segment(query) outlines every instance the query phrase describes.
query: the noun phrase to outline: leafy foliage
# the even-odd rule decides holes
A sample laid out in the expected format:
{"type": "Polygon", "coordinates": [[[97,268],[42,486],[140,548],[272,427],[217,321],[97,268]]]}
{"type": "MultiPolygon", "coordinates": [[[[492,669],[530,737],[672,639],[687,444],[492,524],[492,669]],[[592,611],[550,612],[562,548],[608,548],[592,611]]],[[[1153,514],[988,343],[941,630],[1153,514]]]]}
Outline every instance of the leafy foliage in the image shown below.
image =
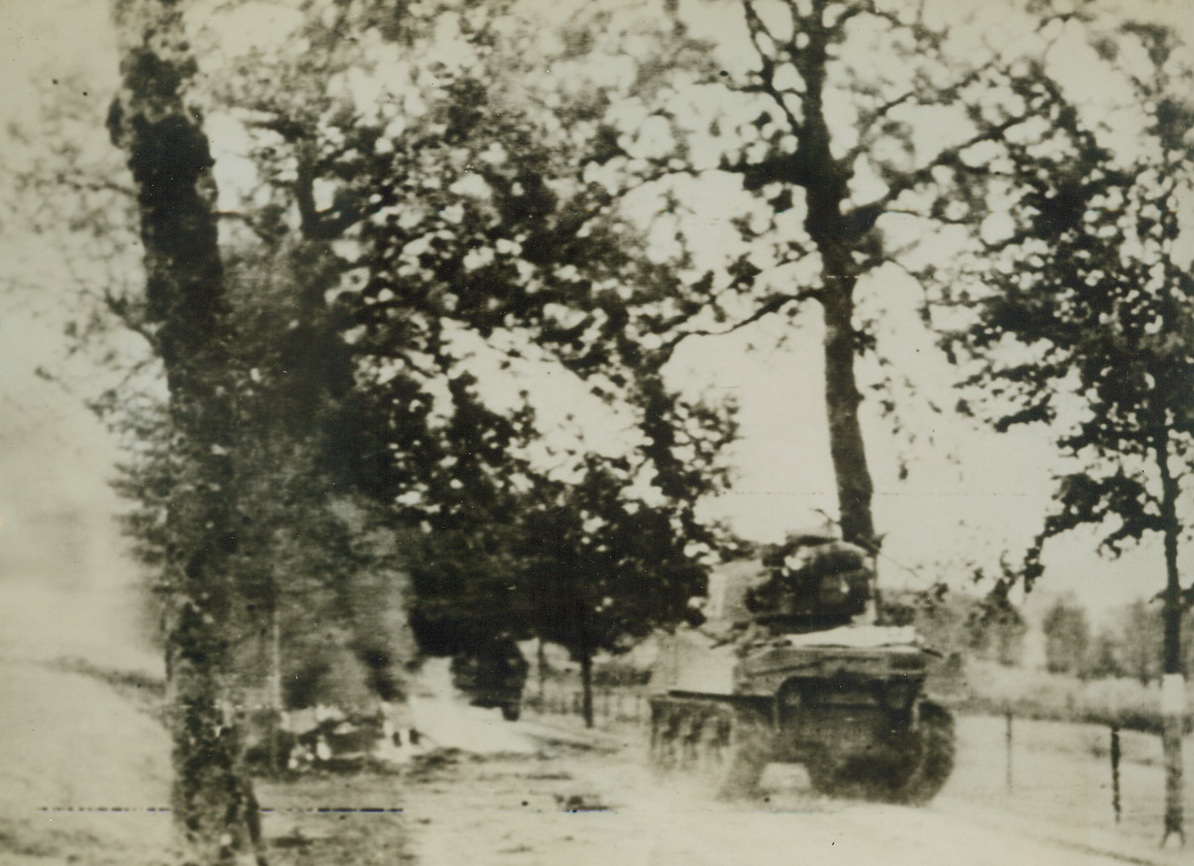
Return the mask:
{"type": "Polygon", "coordinates": [[[905,376],[877,348],[888,269],[893,264],[920,281],[928,299],[945,291],[949,278],[926,263],[924,238],[985,237],[992,207],[1031,196],[1031,185],[1009,182],[1003,167],[1013,153],[1036,159],[1068,144],[1069,130],[1048,121],[1064,112],[1064,102],[1034,57],[1046,47],[1051,17],[1028,13],[1018,18],[1020,46],[985,44],[965,22],[936,17],[922,7],[868,2],[742,0],[735,3],[677,5],[666,44],[684,56],[696,49],[725,65],[673,65],[664,71],[640,58],[652,86],[642,87],[640,79],[610,97],[600,133],[609,146],[593,176],[611,188],[630,189],[647,216],[640,221],[656,257],[676,263],[678,281],[659,301],[658,311],[629,305],[630,318],[667,357],[683,341],[750,327],[768,316],[793,317],[814,302],[821,308],[825,337],[826,396],[841,525],[845,539],[873,548],[878,542],[871,512],[872,484],[859,412],[863,394],[856,367],[860,354],[869,356],[871,384],[884,394],[883,412],[899,413],[905,376]],[[711,245],[702,229],[712,218],[735,228],[737,237],[711,245]],[[715,213],[706,204],[709,189],[717,189],[715,213]],[[721,29],[701,29],[705,16],[721,29]],[[727,49],[749,45],[746,54],[727,49]]]}
{"type": "MultiPolygon", "coordinates": [[[[972,382],[988,388],[1005,405],[995,410],[997,428],[1042,421],[1056,429],[1058,450],[1073,458],[1076,470],[1058,479],[1057,506],[1027,554],[1024,578],[1028,587],[1043,571],[1042,550],[1048,539],[1084,524],[1093,524],[1102,534],[1101,549],[1112,554],[1154,532],[1161,537],[1165,567],[1163,672],[1182,681],[1181,622],[1189,594],[1180,585],[1178,554],[1187,517],[1179,511],[1184,478],[1189,478],[1194,396],[1194,288],[1188,251],[1183,249],[1183,217],[1192,191],[1189,110],[1183,106],[1191,68],[1177,62],[1175,41],[1165,29],[1128,24],[1118,35],[1150,58],[1143,76],[1121,68],[1141,106],[1142,147],[1126,156],[1104,147],[1076,110],[1058,117],[1079,146],[1056,157],[1053,172],[1013,158],[1010,173],[1036,189],[1012,213],[1033,227],[1033,234],[1012,239],[992,281],[995,292],[979,301],[980,318],[966,330],[962,342],[981,359],[972,382]]],[[[1183,834],[1181,741],[1184,715],[1168,707],[1164,728],[1167,785],[1165,836],[1183,834]]],[[[1113,64],[1117,53],[1105,42],[1103,54],[1113,64]]]]}
{"type": "Polygon", "coordinates": [[[717,539],[694,524],[690,504],[677,504],[661,498],[644,503],[626,495],[630,468],[624,461],[590,458],[579,482],[565,484],[549,483],[540,488],[526,513],[521,553],[526,591],[535,604],[532,613],[538,635],[567,647],[577,659],[600,650],[622,652],[657,627],[672,625],[684,618],[694,597],[705,595],[707,571],[717,539]]]}
{"type": "Polygon", "coordinates": [[[960,664],[963,660],[974,659],[994,662],[1004,667],[1017,667],[1023,660],[1024,645],[1028,626],[1021,611],[1010,602],[1005,593],[993,592],[979,598],[965,592],[951,591],[942,584],[929,593],[893,594],[883,602],[889,623],[896,625],[913,625],[933,649],[948,659],[955,659],[960,664]]]}
{"type": "MultiPolygon", "coordinates": [[[[1176,517],[1177,473],[1183,471],[1193,429],[1187,408],[1194,397],[1194,320],[1191,316],[1194,287],[1180,246],[1182,210],[1189,194],[1188,147],[1174,148],[1173,112],[1167,111],[1162,82],[1137,82],[1139,98],[1154,111],[1144,122],[1145,146],[1132,158],[1111,152],[1075,112],[1066,116],[1079,147],[1054,155],[1051,170],[1017,160],[1010,167],[1015,176],[1036,189],[1013,212],[1032,231],[1003,249],[988,277],[989,293],[979,300],[975,321],[953,344],[983,361],[969,382],[989,391],[986,403],[998,430],[1040,421],[1056,428],[1058,449],[1073,459],[1075,470],[1058,479],[1057,508],[1028,557],[1027,584],[1041,574],[1040,550],[1046,539],[1087,523],[1103,528],[1102,548],[1114,555],[1151,532],[1169,532],[1176,517]]],[[[1166,53],[1169,49],[1162,41],[1151,46],[1166,53]]]]}
{"type": "Polygon", "coordinates": [[[1087,670],[1087,657],[1091,647],[1091,632],[1084,608],[1069,599],[1058,598],[1046,612],[1042,624],[1045,640],[1046,669],[1052,673],[1067,673],[1073,675],[1084,675],[1087,670]]]}
{"type": "MultiPolygon", "coordinates": [[[[645,351],[633,310],[667,295],[675,272],[654,262],[617,212],[612,191],[586,176],[590,145],[578,134],[605,105],[597,97],[550,92],[556,85],[532,74],[512,86],[513,73],[528,74],[526,56],[551,49],[533,28],[515,25],[498,10],[446,5],[438,11],[431,33],[417,15],[378,37],[361,33],[365,52],[339,38],[344,27],[356,27],[338,8],[305,17],[298,31],[308,48],[300,57],[283,45],[268,59],[293,86],[243,91],[245,77],[233,78],[223,98],[234,103],[250,140],[258,182],[255,212],[242,214],[262,245],[304,251],[293,271],[312,324],[296,330],[294,342],[327,377],[342,357],[349,374],[324,421],[321,477],[367,496],[403,530],[402,555],[415,586],[414,625],[425,649],[445,653],[497,634],[540,634],[554,627],[534,603],[541,557],[530,541],[543,501],[572,501],[573,492],[600,483],[604,508],[620,484],[625,506],[606,508],[603,519],[628,522],[648,538],[632,548],[623,528],[617,545],[642,582],[618,578],[617,592],[638,593],[596,643],[608,646],[674,614],[673,592],[662,591],[650,616],[644,600],[689,541],[712,537],[695,519],[695,501],[725,482],[719,451],[734,433],[729,411],[684,398],[668,385],[661,359],[645,351]],[[603,437],[567,432],[535,387],[547,375],[566,383],[567,396],[590,394],[585,412],[618,432],[603,437]],[[664,516],[648,530],[641,522],[652,509],[664,516]],[[382,90],[366,104],[360,94],[374,85],[382,90]],[[664,572],[648,580],[653,564],[664,572]]],[[[681,607],[698,585],[699,560],[689,556],[684,590],[681,607]]],[[[589,607],[602,581],[582,590],[580,574],[566,578],[589,607]]],[[[250,80],[265,57],[260,54],[235,61],[250,80]]],[[[590,642],[568,625],[569,647],[590,642]]],[[[561,526],[553,538],[579,539],[561,526]]],[[[296,360],[275,365],[293,375],[296,360]]]]}

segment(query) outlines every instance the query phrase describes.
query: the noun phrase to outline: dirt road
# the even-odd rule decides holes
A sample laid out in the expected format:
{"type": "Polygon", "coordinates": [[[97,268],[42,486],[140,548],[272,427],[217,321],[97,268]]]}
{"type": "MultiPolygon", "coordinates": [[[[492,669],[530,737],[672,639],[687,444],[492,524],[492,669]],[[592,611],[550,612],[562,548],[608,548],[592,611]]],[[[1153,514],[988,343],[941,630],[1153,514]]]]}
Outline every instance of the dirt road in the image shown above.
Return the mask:
{"type": "MultiPolygon", "coordinates": [[[[598,866],[790,866],[794,863],[941,866],[1004,866],[1008,863],[1089,866],[1130,862],[1170,862],[1160,854],[1156,860],[1125,857],[1052,837],[1047,826],[1028,828],[947,798],[925,810],[829,800],[812,793],[798,769],[772,766],[764,780],[769,790],[762,801],[748,805],[719,803],[691,781],[659,780],[646,768],[641,744],[631,742],[619,750],[584,749],[558,742],[545,745],[534,754],[474,756],[459,754],[427,768],[417,783],[407,788],[405,807],[410,854],[422,866],[451,866],[462,862],[480,866],[598,866]]],[[[545,732],[531,721],[523,730],[538,740],[545,732]]]]}

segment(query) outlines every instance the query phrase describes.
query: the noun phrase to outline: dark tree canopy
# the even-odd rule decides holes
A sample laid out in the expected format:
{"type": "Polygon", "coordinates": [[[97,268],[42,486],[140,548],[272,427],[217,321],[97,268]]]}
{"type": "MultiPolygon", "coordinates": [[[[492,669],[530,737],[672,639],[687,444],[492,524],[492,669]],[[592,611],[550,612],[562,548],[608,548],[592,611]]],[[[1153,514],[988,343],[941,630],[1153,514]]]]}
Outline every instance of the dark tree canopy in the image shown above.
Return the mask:
{"type": "MultiPolygon", "coordinates": [[[[268,59],[292,87],[246,89],[260,74],[261,55],[242,59],[224,94],[250,137],[261,205],[241,214],[246,255],[291,263],[299,315],[291,322],[284,304],[272,313],[286,343],[252,366],[255,387],[281,389],[300,422],[291,431],[318,434],[304,447],[322,481],[365,496],[402,531],[402,553],[415,587],[414,626],[425,648],[443,653],[492,633],[537,634],[549,627],[541,610],[528,610],[532,520],[542,498],[561,499],[600,463],[608,497],[619,483],[627,503],[668,516],[632,554],[645,581],[654,562],[666,571],[677,550],[695,576],[704,569],[687,544],[700,542],[706,558],[713,535],[695,519],[696,501],[726,483],[719,452],[734,433],[728,410],[683,397],[672,387],[627,310],[668,293],[675,269],[655,262],[617,207],[617,191],[592,181],[586,167],[604,158],[600,137],[584,136],[609,104],[603,93],[566,92],[531,64],[530,56],[578,57],[585,40],[553,48],[533,26],[502,10],[446,4],[438,13],[437,30],[454,31],[456,53],[438,46],[429,21],[412,18],[372,33],[364,55],[338,37],[350,23],[342,9],[307,18],[299,31],[311,49],[297,57],[284,46],[268,59]],[[546,376],[569,383],[567,399],[588,399],[587,418],[546,417],[535,382],[546,376]],[[351,87],[327,87],[352,75],[392,82],[396,73],[406,88],[386,84],[368,104],[351,87]],[[583,429],[596,411],[619,433],[601,442],[583,429]]],[[[700,586],[693,576],[682,593],[662,592],[651,615],[636,601],[622,611],[619,640],[667,622],[700,586]]],[[[651,584],[622,580],[619,591],[644,593],[651,584]]],[[[623,510],[611,509],[604,519],[636,522],[623,510]]]]}
{"type": "MultiPolygon", "coordinates": [[[[1151,532],[1165,533],[1171,522],[1193,428],[1188,407],[1194,399],[1194,288],[1181,247],[1183,205],[1189,195],[1190,166],[1171,100],[1160,80],[1136,83],[1141,103],[1152,113],[1144,119],[1142,146],[1136,154],[1115,154],[1074,111],[1066,119],[1081,147],[1054,155],[1047,164],[1016,162],[1011,169],[1036,189],[1016,210],[1032,229],[1000,252],[983,296],[976,298],[974,324],[950,345],[972,353],[983,365],[970,381],[988,392],[982,407],[1001,431],[1019,424],[1046,423],[1057,431],[1057,444],[1075,469],[1059,478],[1057,508],[1029,558],[1028,583],[1041,574],[1040,547],[1047,538],[1088,523],[1103,530],[1102,547],[1113,555],[1151,532]]],[[[1155,51],[1171,51],[1162,34],[1147,32],[1141,38],[1155,51]]]]}

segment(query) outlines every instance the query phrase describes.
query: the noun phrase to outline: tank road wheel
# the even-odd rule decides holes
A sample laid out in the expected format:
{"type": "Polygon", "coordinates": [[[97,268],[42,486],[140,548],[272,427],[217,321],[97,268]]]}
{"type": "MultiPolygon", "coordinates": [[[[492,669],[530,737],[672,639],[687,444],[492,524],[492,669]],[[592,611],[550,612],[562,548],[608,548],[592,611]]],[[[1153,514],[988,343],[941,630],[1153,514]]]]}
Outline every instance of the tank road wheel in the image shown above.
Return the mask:
{"type": "Polygon", "coordinates": [[[815,759],[809,760],[805,764],[805,768],[812,786],[817,792],[828,796],[836,796],[841,793],[844,784],[845,768],[845,762],[830,754],[822,754],[815,759]]]}
{"type": "Polygon", "coordinates": [[[650,699],[651,714],[650,765],[658,772],[668,772],[678,769],[678,742],[684,717],[684,706],[682,702],[663,696],[655,696],[650,699]]]}
{"type": "Polygon", "coordinates": [[[726,708],[716,731],[715,749],[711,754],[709,770],[713,778],[713,789],[718,800],[733,800],[750,798],[757,794],[758,784],[767,765],[774,759],[774,736],[769,720],[765,715],[746,707],[726,708]]]}
{"type": "Polygon", "coordinates": [[[938,794],[948,779],[953,769],[955,756],[955,728],[953,716],[947,709],[931,701],[923,701],[919,708],[920,722],[918,729],[919,741],[918,758],[911,772],[895,792],[895,797],[898,801],[916,805],[926,804],[938,794]]]}
{"type": "Polygon", "coordinates": [[[936,797],[954,769],[954,717],[946,708],[931,701],[921,701],[921,722],[917,728],[911,752],[903,766],[892,775],[888,796],[893,802],[921,806],[936,797]]]}
{"type": "Polygon", "coordinates": [[[652,767],[661,772],[680,772],[702,781],[720,799],[737,799],[752,795],[771,756],[773,737],[766,716],[748,708],[696,699],[658,697],[651,700],[652,718],[650,755],[652,767]]]}
{"type": "Polygon", "coordinates": [[[914,731],[903,726],[892,732],[892,740],[870,754],[856,754],[845,756],[828,751],[805,764],[814,790],[829,796],[855,798],[916,805],[927,804],[940,791],[952,772],[955,752],[954,721],[947,709],[925,700],[920,704],[918,725],[914,731]]]}

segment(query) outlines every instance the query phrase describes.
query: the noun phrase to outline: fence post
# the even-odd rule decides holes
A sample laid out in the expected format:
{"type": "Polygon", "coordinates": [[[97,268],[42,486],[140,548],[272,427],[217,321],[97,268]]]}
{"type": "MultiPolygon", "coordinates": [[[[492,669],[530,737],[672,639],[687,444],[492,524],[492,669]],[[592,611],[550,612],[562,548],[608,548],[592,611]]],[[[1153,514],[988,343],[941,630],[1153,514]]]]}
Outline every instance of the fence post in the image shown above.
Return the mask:
{"type": "Polygon", "coordinates": [[[1005,711],[1005,734],[1006,756],[1006,787],[1008,792],[1012,792],[1014,787],[1013,780],[1013,751],[1014,745],[1013,722],[1013,713],[1009,706],[1005,711]]]}
{"type": "Polygon", "coordinates": [[[547,675],[547,664],[543,638],[537,638],[536,667],[538,683],[538,694],[541,707],[546,707],[545,694],[547,675]]]}
{"type": "Polygon", "coordinates": [[[1120,823],[1121,817],[1120,776],[1119,768],[1121,755],[1120,730],[1117,725],[1111,724],[1110,729],[1110,756],[1112,776],[1112,802],[1116,824],[1120,823]]]}

